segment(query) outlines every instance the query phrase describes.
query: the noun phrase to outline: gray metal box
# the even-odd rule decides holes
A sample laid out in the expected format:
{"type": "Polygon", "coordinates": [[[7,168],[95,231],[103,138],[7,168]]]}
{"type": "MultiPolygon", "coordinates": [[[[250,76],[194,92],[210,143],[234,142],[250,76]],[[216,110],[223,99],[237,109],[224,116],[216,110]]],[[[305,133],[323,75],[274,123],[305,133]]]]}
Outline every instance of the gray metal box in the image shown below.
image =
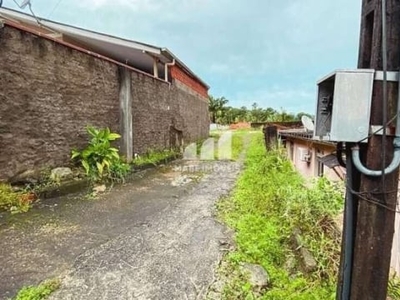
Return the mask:
{"type": "Polygon", "coordinates": [[[371,69],[358,69],[356,70],[338,70],[330,74],[319,80],[317,84],[318,88],[317,94],[316,117],[315,122],[314,139],[330,141],[357,142],[366,138],[369,133],[372,94],[375,71],[371,69]]]}

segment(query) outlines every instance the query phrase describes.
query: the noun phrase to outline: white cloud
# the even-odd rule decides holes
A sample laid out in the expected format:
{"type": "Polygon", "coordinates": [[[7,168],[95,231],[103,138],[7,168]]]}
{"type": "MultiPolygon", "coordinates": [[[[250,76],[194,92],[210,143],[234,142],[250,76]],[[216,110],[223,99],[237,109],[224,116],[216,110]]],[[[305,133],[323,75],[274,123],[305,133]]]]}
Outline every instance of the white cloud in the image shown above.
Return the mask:
{"type": "MultiPolygon", "coordinates": [[[[237,105],[250,105],[255,101],[264,106],[284,107],[292,111],[305,110],[312,112],[315,98],[314,94],[315,80],[336,68],[348,68],[356,65],[361,0],[356,1],[340,0],[332,1],[310,0],[172,0],[70,0],[61,2],[57,10],[53,15],[56,20],[95,30],[168,48],[211,86],[211,92],[221,96],[225,96],[237,105]]],[[[44,2],[36,1],[35,6],[41,15],[46,16],[50,9],[44,2]]]]}

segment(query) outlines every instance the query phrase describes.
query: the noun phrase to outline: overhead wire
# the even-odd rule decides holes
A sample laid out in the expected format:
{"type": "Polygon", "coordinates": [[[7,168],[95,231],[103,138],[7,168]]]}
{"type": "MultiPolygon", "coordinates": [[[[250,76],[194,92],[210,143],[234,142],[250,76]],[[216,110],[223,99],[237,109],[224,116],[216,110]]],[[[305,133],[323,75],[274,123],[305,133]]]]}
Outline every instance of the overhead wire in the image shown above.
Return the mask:
{"type": "Polygon", "coordinates": [[[51,16],[56,10],[60,4],[63,0],[58,0],[58,2],[54,5],[52,9],[47,16],[47,18],[48,20],[51,16]]]}
{"type": "MultiPolygon", "coordinates": [[[[383,103],[382,122],[383,125],[387,123],[387,104],[388,100],[387,79],[387,70],[388,66],[387,61],[387,44],[386,21],[386,0],[382,0],[382,51],[383,83],[382,87],[383,91],[382,99],[383,103]]],[[[383,131],[381,144],[382,152],[382,175],[381,179],[382,189],[385,190],[386,182],[385,183],[386,176],[385,172],[386,166],[386,144],[387,140],[386,125],[383,131]]],[[[382,195],[384,203],[386,203],[386,196],[384,192],[382,195]]]]}
{"type": "MultiPolygon", "coordinates": [[[[359,199],[381,207],[393,212],[398,213],[400,213],[400,210],[396,209],[394,209],[391,207],[383,203],[378,199],[375,198],[370,195],[374,193],[368,192],[358,192],[352,189],[350,186],[346,185],[346,187],[352,194],[357,196],[358,198],[359,199]]],[[[395,190],[397,191],[393,191],[390,193],[396,193],[399,191],[395,190]]],[[[373,192],[377,194],[381,194],[383,193],[373,192]]],[[[390,192],[386,192],[384,193],[388,193],[390,192]]]]}
{"type": "Polygon", "coordinates": [[[386,131],[386,129],[392,122],[396,120],[396,118],[400,117],[400,111],[397,113],[390,119],[384,124],[380,127],[374,131],[364,138],[358,141],[357,142],[357,143],[361,143],[367,140],[373,136],[377,135],[380,131],[383,131],[384,127],[386,131]]]}

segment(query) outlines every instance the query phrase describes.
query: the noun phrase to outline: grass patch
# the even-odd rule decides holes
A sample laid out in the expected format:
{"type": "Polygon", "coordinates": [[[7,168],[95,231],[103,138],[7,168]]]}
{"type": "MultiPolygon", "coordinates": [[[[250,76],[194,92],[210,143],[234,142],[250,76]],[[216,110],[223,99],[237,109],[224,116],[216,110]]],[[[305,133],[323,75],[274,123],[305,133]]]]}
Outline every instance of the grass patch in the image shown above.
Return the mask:
{"type": "MultiPolygon", "coordinates": [[[[234,131],[232,133],[231,147],[232,155],[232,160],[237,160],[242,152],[244,148],[244,144],[243,140],[245,135],[249,133],[248,132],[242,131],[238,132],[234,131]]],[[[219,159],[218,150],[218,143],[223,134],[227,132],[228,131],[212,131],[210,134],[209,138],[213,138],[214,140],[214,159],[217,160],[219,159]]],[[[196,142],[196,150],[198,157],[201,153],[201,151],[203,144],[206,140],[200,140],[196,142]]]]}
{"type": "Polygon", "coordinates": [[[40,300],[45,299],[52,293],[60,287],[60,281],[57,279],[51,279],[53,280],[48,280],[43,282],[37,286],[30,286],[22,288],[15,297],[14,300],[40,300]]]}
{"type": "Polygon", "coordinates": [[[245,136],[249,134],[248,132],[244,131],[234,131],[232,137],[232,158],[233,160],[237,160],[244,149],[244,142],[245,136]]]}
{"type": "Polygon", "coordinates": [[[29,193],[15,192],[12,187],[8,184],[0,183],[0,210],[10,211],[12,213],[18,213],[27,212],[30,208],[32,203],[35,199],[34,194],[29,193]]]}
{"type": "Polygon", "coordinates": [[[144,154],[139,156],[133,160],[131,164],[135,167],[139,167],[145,165],[150,165],[148,164],[156,165],[160,163],[164,162],[169,159],[175,158],[179,155],[178,154],[177,152],[173,150],[167,149],[168,150],[159,151],[151,150],[144,154]]]}
{"type": "Polygon", "coordinates": [[[317,299],[335,299],[336,279],[340,250],[340,242],[330,235],[331,218],[339,212],[343,205],[343,201],[340,190],[325,179],[321,179],[311,188],[307,188],[303,179],[293,168],[291,164],[280,150],[266,152],[263,139],[261,134],[252,134],[252,140],[246,155],[245,168],[235,187],[232,197],[221,201],[218,205],[218,210],[221,218],[236,231],[237,250],[226,256],[227,267],[220,271],[229,279],[224,291],[224,299],[269,299],[273,300],[302,299],[306,300],[317,299]],[[312,253],[318,264],[318,269],[311,274],[306,274],[296,271],[290,271],[285,265],[289,257],[293,256],[290,246],[290,237],[295,228],[300,229],[302,233],[303,243],[312,253]],[[271,279],[271,285],[269,289],[260,294],[254,293],[247,279],[241,272],[239,267],[242,262],[255,263],[263,266],[269,274],[271,279]]]}

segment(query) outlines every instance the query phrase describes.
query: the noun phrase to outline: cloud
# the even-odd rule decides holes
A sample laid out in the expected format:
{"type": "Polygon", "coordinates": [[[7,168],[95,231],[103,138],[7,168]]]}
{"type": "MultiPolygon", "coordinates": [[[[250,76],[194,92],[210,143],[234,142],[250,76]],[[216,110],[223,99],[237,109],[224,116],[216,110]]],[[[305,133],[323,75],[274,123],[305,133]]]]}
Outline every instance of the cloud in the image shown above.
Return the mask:
{"type": "MultiPolygon", "coordinates": [[[[285,107],[292,110],[308,107],[307,111],[313,111],[315,81],[334,69],[356,67],[357,55],[361,0],[356,1],[340,0],[332,1],[310,0],[217,0],[70,0],[61,2],[53,16],[55,20],[90,29],[168,48],[183,61],[198,75],[211,86],[211,93],[220,96],[224,96],[241,105],[250,104],[256,101],[265,106],[285,107]]],[[[42,1],[33,0],[35,10],[43,16],[47,15],[51,8],[42,1]]]]}

